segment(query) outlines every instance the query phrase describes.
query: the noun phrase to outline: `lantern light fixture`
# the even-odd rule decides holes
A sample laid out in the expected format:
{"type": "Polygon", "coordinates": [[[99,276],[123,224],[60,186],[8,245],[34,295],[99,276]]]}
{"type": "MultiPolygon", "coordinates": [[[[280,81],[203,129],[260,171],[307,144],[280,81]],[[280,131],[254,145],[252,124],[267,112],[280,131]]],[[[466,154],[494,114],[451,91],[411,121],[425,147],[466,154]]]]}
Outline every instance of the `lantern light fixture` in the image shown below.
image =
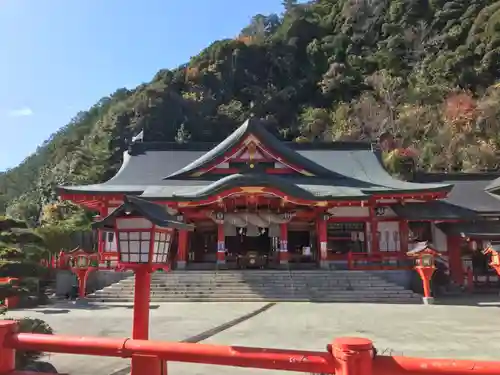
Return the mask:
{"type": "Polygon", "coordinates": [[[430,254],[422,254],[420,259],[421,263],[420,265],[423,267],[433,267],[434,265],[434,256],[430,254]]]}
{"type": "Polygon", "coordinates": [[[183,222],[183,215],[171,216],[162,206],[134,196],[125,196],[123,205],[99,222],[94,223],[93,227],[114,231],[117,239],[117,249],[120,264],[125,268],[133,269],[143,265],[150,265],[153,269],[160,268],[168,262],[168,257],[175,229],[193,230],[194,226],[183,222]]]}

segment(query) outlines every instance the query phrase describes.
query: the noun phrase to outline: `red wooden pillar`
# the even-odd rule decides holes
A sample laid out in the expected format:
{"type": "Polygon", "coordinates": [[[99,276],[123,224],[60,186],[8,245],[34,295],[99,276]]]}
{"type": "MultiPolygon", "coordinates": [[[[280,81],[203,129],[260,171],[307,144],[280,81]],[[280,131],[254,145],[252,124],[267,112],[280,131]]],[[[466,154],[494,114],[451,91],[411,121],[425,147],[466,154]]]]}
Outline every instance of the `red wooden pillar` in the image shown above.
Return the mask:
{"type": "Polygon", "coordinates": [[[325,219],[325,215],[321,214],[318,220],[318,235],[320,259],[320,268],[328,268],[329,264],[328,263],[327,240],[327,222],[325,219]]]}
{"type": "MultiPolygon", "coordinates": [[[[98,232],[98,253],[101,254],[106,251],[105,244],[106,238],[105,234],[107,233],[99,229],[98,232]]],[[[106,217],[108,213],[108,210],[106,206],[100,206],[99,210],[99,214],[100,215],[95,218],[96,220],[100,220],[106,217]]]]}
{"type": "Polygon", "coordinates": [[[186,266],[188,246],[188,231],[186,230],[179,230],[178,235],[178,243],[177,256],[176,263],[177,269],[184,269],[186,266]]]}
{"type": "Polygon", "coordinates": [[[377,254],[380,252],[379,247],[379,241],[380,241],[378,229],[378,221],[376,216],[374,203],[372,203],[369,208],[370,219],[371,247],[370,245],[371,253],[373,254],[377,254]]]}
{"type": "Polygon", "coordinates": [[[408,221],[406,220],[400,220],[399,223],[399,234],[400,252],[406,254],[409,250],[408,246],[409,238],[409,228],[408,221]]]}
{"type": "Polygon", "coordinates": [[[281,223],[280,226],[280,243],[279,256],[280,264],[287,264],[289,259],[288,248],[288,223],[281,223]]]}
{"type": "Polygon", "coordinates": [[[447,235],[447,245],[449,268],[451,278],[455,283],[459,285],[463,285],[464,281],[465,273],[463,267],[460,247],[462,239],[460,236],[455,236],[447,235]]]}
{"type": "Polygon", "coordinates": [[[226,250],[225,245],[225,241],[224,224],[222,223],[218,223],[217,226],[217,263],[221,264],[225,263],[225,252],[226,250]]]}

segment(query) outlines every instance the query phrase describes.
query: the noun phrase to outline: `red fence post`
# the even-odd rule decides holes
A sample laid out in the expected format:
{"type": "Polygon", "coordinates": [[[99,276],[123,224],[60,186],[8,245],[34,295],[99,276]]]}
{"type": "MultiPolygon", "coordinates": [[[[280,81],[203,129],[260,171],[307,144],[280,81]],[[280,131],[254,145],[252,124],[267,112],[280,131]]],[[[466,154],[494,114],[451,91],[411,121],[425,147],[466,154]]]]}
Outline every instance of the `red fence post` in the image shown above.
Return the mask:
{"type": "Polygon", "coordinates": [[[335,339],[329,348],[337,363],[336,375],[372,375],[373,349],[373,343],[370,339],[360,338],[344,337],[346,338],[341,338],[335,339]]]}
{"type": "Polygon", "coordinates": [[[133,365],[131,371],[131,375],[141,375],[150,374],[167,375],[167,362],[159,360],[157,356],[141,355],[132,355],[132,361],[133,365]]]}
{"type": "Polygon", "coordinates": [[[11,335],[17,331],[17,323],[14,321],[0,321],[0,374],[8,374],[15,370],[15,349],[9,348],[5,346],[5,341],[6,337],[11,335]]]}

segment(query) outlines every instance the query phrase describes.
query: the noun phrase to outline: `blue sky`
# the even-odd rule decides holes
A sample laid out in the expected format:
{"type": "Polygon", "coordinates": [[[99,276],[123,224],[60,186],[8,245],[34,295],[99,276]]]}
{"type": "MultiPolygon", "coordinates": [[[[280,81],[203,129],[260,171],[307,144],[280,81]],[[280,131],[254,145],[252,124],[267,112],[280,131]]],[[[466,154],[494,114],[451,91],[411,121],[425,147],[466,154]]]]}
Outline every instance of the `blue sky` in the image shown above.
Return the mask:
{"type": "Polygon", "coordinates": [[[104,96],[121,87],[131,88],[150,80],[160,68],[172,68],[186,61],[216,39],[236,36],[255,14],[281,13],[281,0],[89,0],[0,0],[0,171],[16,166],[54,132],[67,123],[78,111],[87,109],[104,96]]]}

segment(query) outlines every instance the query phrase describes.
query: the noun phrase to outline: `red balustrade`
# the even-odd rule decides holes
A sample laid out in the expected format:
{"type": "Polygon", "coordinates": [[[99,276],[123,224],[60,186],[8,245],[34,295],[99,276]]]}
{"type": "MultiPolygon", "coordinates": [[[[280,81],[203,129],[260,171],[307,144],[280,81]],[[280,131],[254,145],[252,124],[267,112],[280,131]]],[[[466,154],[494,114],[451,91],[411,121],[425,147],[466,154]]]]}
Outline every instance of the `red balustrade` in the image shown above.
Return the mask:
{"type": "MultiPolygon", "coordinates": [[[[16,333],[16,323],[11,321],[0,321],[0,374],[20,375],[24,373],[14,371],[14,362],[15,350],[31,350],[58,353],[103,356],[126,358],[155,358],[162,361],[170,361],[253,368],[342,375],[415,375],[419,374],[462,375],[500,375],[500,362],[491,362],[383,356],[376,356],[372,341],[361,338],[338,338],[323,352],[199,344],[178,343],[120,338],[78,337],[51,335],[16,333]]],[[[152,374],[147,364],[152,362],[145,360],[143,368],[136,368],[137,373],[131,375],[152,374]]],[[[166,365],[160,370],[166,375],[166,365]]]]}

